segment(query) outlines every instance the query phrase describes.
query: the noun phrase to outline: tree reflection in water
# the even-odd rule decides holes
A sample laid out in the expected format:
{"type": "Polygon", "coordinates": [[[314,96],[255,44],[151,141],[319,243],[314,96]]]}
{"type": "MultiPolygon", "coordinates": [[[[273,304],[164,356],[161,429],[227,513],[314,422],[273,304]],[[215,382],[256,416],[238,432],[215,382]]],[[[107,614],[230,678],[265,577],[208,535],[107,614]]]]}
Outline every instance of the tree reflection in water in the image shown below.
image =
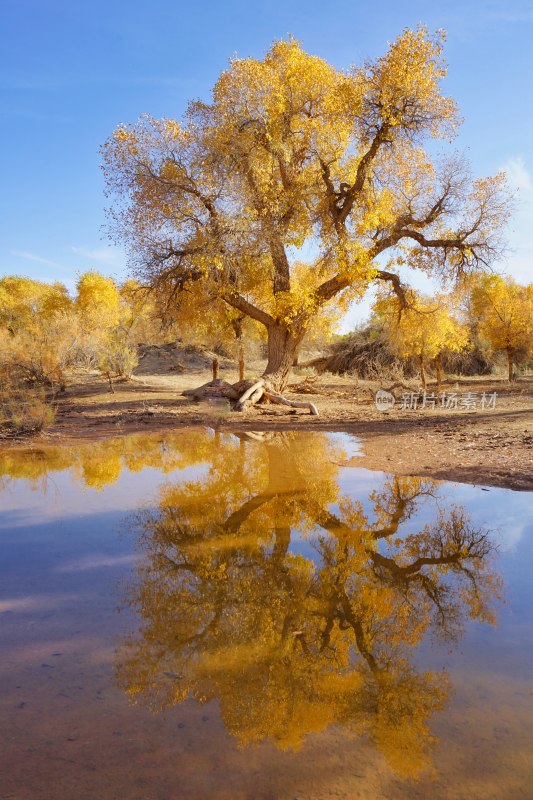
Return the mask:
{"type": "Polygon", "coordinates": [[[217,440],[204,429],[189,429],[181,434],[134,434],[90,442],[77,442],[75,446],[55,446],[37,442],[32,447],[12,448],[0,450],[0,490],[7,488],[12,480],[25,479],[42,492],[46,492],[50,476],[57,472],[70,470],[75,480],[85,488],[100,491],[117,482],[124,472],[135,473],[151,466],[165,474],[212,459],[217,440]]]}
{"type": "Polygon", "coordinates": [[[437,482],[409,477],[389,477],[381,488],[370,493],[366,506],[341,494],[337,481],[340,448],[325,434],[279,433],[261,442],[234,437],[214,438],[209,471],[200,479],[161,487],[156,508],[141,512],[134,521],[142,557],[125,601],[139,613],[140,627],[118,648],[117,680],[133,701],[146,703],[154,710],[167,709],[191,696],[201,703],[217,699],[226,728],[242,745],[270,738],[283,748],[297,748],[308,735],[336,722],[357,735],[366,734],[396,772],[413,777],[431,766],[431,716],[445,706],[451,688],[445,672],[420,672],[412,662],[413,651],[428,633],[456,641],[467,619],[494,622],[493,607],[502,589],[492,561],[494,547],[487,532],[474,527],[461,507],[442,508],[437,482]],[[432,504],[433,522],[420,526],[413,519],[422,505],[432,504]]]}

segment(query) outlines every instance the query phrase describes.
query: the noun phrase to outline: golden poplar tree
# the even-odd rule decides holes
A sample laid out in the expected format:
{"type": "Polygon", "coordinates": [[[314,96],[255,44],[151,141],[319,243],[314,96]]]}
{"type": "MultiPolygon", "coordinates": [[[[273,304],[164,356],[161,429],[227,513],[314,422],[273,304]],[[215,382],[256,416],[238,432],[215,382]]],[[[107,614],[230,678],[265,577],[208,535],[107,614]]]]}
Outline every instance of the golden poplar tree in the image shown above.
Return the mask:
{"type": "Polygon", "coordinates": [[[14,383],[23,382],[31,384],[51,385],[64,383],[64,373],[74,332],[72,302],[64,285],[58,282],[50,284],[20,276],[6,276],[0,280],[0,361],[14,383]]]}
{"type": "Polygon", "coordinates": [[[412,290],[406,290],[407,305],[404,307],[396,295],[389,295],[378,299],[374,306],[374,314],[385,327],[392,347],[401,358],[414,357],[418,360],[422,385],[425,390],[427,385],[425,366],[427,360],[434,360],[438,386],[442,380],[441,355],[445,352],[459,352],[468,345],[469,335],[467,326],[458,321],[451,312],[450,297],[438,296],[431,298],[422,296],[412,290]]]}
{"type": "Polygon", "coordinates": [[[195,324],[200,317],[187,301],[194,290],[214,307],[223,303],[263,327],[268,341],[268,359],[263,384],[282,390],[305,332],[327,305],[341,310],[364,293],[372,281],[387,281],[402,298],[401,267],[404,263],[426,272],[452,277],[484,267],[499,253],[501,230],[509,211],[503,174],[471,181],[463,160],[455,155],[433,160],[424,146],[426,139],[452,139],[458,122],[455,102],[442,94],[440,84],[447,71],[442,56],[444,37],[421,28],[402,33],[383,56],[346,71],[337,70],[321,58],[307,54],[295,39],[276,41],[263,59],[233,59],[214,87],[211,103],[191,102],[182,121],[145,116],[133,125],[120,125],[103,147],[103,165],[109,192],[117,197],[112,219],[113,235],[129,247],[135,272],[143,280],[166,291],[187,325],[195,324]]]}
{"type": "Polygon", "coordinates": [[[511,383],[514,376],[514,368],[517,357],[527,357],[533,353],[533,283],[526,286],[521,285],[511,278],[497,275],[480,276],[474,283],[471,292],[472,306],[478,321],[478,331],[489,343],[492,349],[506,353],[508,364],[508,378],[511,383]]]}

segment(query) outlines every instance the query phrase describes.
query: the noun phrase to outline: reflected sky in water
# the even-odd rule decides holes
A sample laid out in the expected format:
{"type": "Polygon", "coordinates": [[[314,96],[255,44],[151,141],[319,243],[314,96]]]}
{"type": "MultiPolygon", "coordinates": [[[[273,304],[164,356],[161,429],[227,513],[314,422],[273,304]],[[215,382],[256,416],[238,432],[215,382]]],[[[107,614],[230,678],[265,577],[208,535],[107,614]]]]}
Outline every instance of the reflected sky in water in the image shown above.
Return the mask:
{"type": "Polygon", "coordinates": [[[526,797],[533,774],[533,661],[531,564],[533,560],[533,495],[389,475],[356,468],[360,443],[349,435],[317,433],[238,435],[196,429],[171,435],[140,435],[69,447],[36,447],[0,453],[0,687],[2,740],[6,742],[7,796],[36,798],[84,796],[238,798],[407,797],[448,796],[526,797]]]}

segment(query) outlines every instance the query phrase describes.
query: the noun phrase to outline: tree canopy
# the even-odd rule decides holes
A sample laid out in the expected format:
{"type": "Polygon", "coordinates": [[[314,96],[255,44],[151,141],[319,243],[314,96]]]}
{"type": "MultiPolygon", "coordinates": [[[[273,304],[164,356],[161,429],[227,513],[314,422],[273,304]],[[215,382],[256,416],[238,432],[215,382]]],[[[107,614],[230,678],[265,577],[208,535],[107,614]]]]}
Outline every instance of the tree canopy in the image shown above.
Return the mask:
{"type": "Polygon", "coordinates": [[[425,360],[430,359],[435,360],[440,384],[440,357],[443,352],[459,352],[467,346],[469,337],[467,326],[454,317],[451,311],[452,297],[440,295],[430,298],[421,295],[409,289],[406,293],[408,302],[407,307],[403,308],[399,298],[393,294],[380,297],[374,305],[374,313],[377,320],[385,325],[391,346],[400,357],[416,357],[419,362],[422,384],[426,389],[425,360]]]}
{"type": "Polygon", "coordinates": [[[433,159],[423,145],[430,138],[451,140],[459,121],[455,102],[442,93],[444,34],[422,28],[404,31],[380,58],[343,71],[310,54],[294,39],[275,41],[263,60],[234,58],[215,85],[211,103],[192,101],[181,121],[144,116],[135,124],[119,126],[103,147],[103,165],[109,192],[115,196],[112,218],[113,235],[129,247],[137,275],[167,296],[190,325],[198,318],[190,293],[252,320],[267,332],[269,356],[265,374],[274,387],[282,387],[307,327],[329,306],[342,310],[375,280],[387,280],[402,298],[401,267],[406,264],[426,272],[450,278],[487,266],[500,254],[502,229],[510,208],[503,174],[472,180],[465,161],[455,153],[433,159]]]}
{"type": "Polygon", "coordinates": [[[497,275],[484,275],[475,280],[471,289],[471,297],[472,309],[477,319],[479,333],[489,342],[491,349],[507,353],[509,381],[513,380],[513,368],[517,359],[529,356],[533,353],[533,283],[525,286],[519,284],[510,277],[505,278],[497,275]]]}

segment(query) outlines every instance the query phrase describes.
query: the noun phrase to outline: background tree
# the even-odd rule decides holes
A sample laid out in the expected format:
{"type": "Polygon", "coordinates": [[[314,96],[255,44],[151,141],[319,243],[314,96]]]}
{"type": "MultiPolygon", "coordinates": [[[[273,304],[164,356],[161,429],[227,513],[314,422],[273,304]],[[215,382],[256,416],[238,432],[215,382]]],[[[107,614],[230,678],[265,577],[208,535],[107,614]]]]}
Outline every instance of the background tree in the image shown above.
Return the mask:
{"type": "Polygon", "coordinates": [[[0,365],[12,384],[24,389],[32,385],[54,390],[66,388],[66,370],[78,367],[98,368],[110,377],[114,375],[129,376],[137,361],[137,344],[144,339],[160,340],[162,328],[154,302],[146,289],[133,281],[126,281],[122,286],[95,271],[91,271],[79,276],[75,297],[71,298],[65,286],[58,282],[50,284],[18,276],[10,276],[0,279],[0,365]]]}
{"type": "Polygon", "coordinates": [[[56,315],[67,312],[71,309],[72,303],[65,286],[59,283],[48,284],[43,282],[20,276],[7,276],[0,279],[0,327],[4,328],[13,337],[18,333],[41,329],[56,315]]]}
{"type": "Polygon", "coordinates": [[[506,352],[507,357],[509,383],[514,379],[514,366],[517,360],[523,360],[533,353],[533,284],[526,286],[519,285],[513,278],[496,275],[485,275],[472,282],[471,294],[472,307],[477,318],[479,332],[489,343],[493,350],[506,352]]]}
{"type": "Polygon", "coordinates": [[[110,277],[106,277],[95,271],[91,271],[81,275],[78,281],[75,305],[81,329],[85,337],[84,348],[88,355],[91,354],[93,363],[108,379],[111,391],[113,391],[112,377],[130,377],[133,370],[138,363],[136,346],[142,336],[152,330],[149,321],[148,298],[146,290],[134,281],[126,281],[121,287],[110,277]]]}
{"type": "Polygon", "coordinates": [[[378,321],[385,325],[393,349],[403,358],[416,357],[419,363],[421,380],[424,390],[427,386],[425,364],[429,358],[435,362],[438,386],[442,381],[441,355],[446,352],[459,352],[467,346],[469,339],[468,328],[453,316],[450,310],[451,298],[440,295],[431,298],[422,296],[411,290],[407,290],[405,296],[409,304],[404,307],[396,295],[383,296],[374,304],[374,312],[378,321]]]}
{"type": "Polygon", "coordinates": [[[109,328],[119,323],[119,311],[120,295],[114,280],[110,277],[106,277],[93,270],[82,274],[77,282],[75,305],[80,318],[88,329],[101,328],[109,328]]]}
{"type": "Polygon", "coordinates": [[[29,384],[64,387],[65,372],[76,337],[76,331],[72,301],[65,287],[59,283],[50,284],[18,276],[9,276],[0,280],[0,361],[14,383],[25,382],[29,384]]]}
{"type": "MultiPolygon", "coordinates": [[[[442,56],[443,34],[406,30],[380,59],[340,72],[320,58],[307,54],[294,39],[275,42],[263,60],[234,59],[215,85],[212,103],[192,102],[182,122],[144,117],[136,124],[119,126],[103,147],[103,165],[109,191],[117,197],[112,216],[113,235],[129,246],[134,270],[145,281],[170,295],[178,307],[193,287],[214,304],[224,303],[264,327],[269,355],[262,383],[282,390],[303,337],[318,312],[331,302],[342,311],[375,280],[388,281],[403,299],[399,268],[404,264],[450,278],[488,265],[498,254],[509,205],[502,174],[472,181],[464,162],[457,156],[432,160],[422,146],[427,137],[450,139],[457,125],[456,104],[441,94],[440,83],[446,72],[442,56]],[[303,252],[314,253],[308,262],[302,263],[303,252]],[[381,259],[388,252],[389,260],[386,270],[381,259]]],[[[195,324],[196,317],[183,305],[184,324],[195,324]]]]}

